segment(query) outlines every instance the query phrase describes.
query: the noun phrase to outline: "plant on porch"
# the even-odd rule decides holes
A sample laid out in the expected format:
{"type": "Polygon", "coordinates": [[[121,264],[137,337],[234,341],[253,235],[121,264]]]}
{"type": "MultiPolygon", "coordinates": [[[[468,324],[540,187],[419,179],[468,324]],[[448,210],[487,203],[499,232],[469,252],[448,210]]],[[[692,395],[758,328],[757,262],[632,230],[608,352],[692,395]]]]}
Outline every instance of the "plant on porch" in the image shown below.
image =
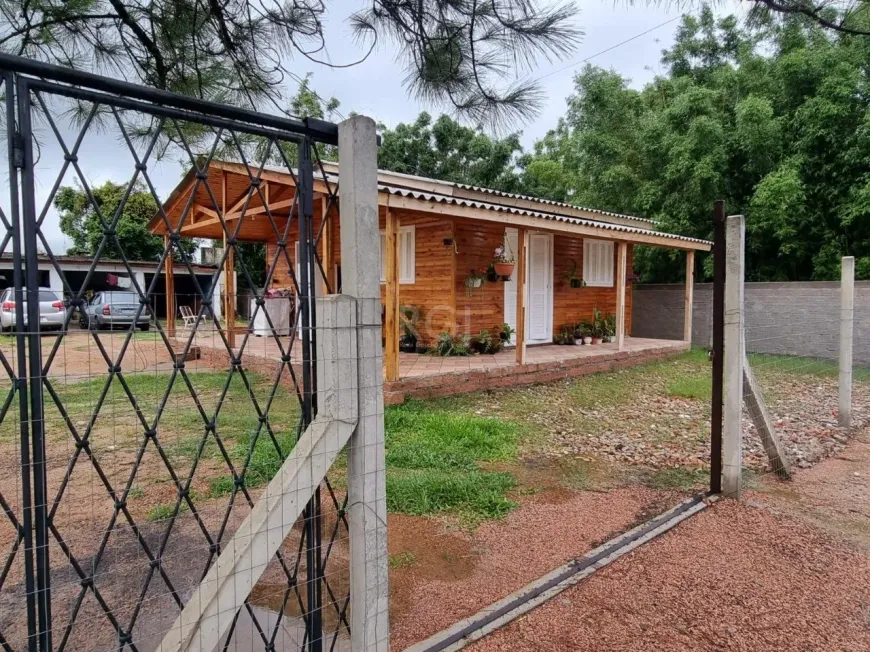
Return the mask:
{"type": "Polygon", "coordinates": [[[502,337],[503,333],[500,332],[501,326],[496,325],[493,331],[486,329],[481,330],[477,337],[472,341],[472,347],[475,352],[481,354],[494,354],[503,350],[506,340],[502,337]]]}
{"type": "Polygon", "coordinates": [[[463,334],[455,336],[447,332],[440,333],[438,341],[429,353],[433,355],[444,357],[467,356],[471,354],[471,339],[469,335],[463,334]]]}
{"type": "Polygon", "coordinates": [[[571,325],[566,325],[561,328],[559,333],[553,338],[554,343],[560,345],[575,345],[576,343],[574,332],[574,327],[571,325]]]}
{"type": "Polygon", "coordinates": [[[399,351],[407,353],[415,353],[418,341],[418,332],[416,326],[420,318],[420,312],[418,307],[402,305],[400,308],[400,314],[402,334],[399,341],[399,351]]]}

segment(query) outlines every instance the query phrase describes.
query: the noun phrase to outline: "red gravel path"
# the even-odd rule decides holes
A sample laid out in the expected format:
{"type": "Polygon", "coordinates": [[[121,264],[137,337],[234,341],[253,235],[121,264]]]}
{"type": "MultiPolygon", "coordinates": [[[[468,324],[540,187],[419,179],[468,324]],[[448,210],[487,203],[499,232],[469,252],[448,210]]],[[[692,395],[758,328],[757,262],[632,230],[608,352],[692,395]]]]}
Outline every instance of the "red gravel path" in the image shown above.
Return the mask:
{"type": "Polygon", "coordinates": [[[615,489],[607,493],[548,490],[521,499],[521,506],[503,520],[486,523],[476,530],[473,536],[446,530],[435,520],[391,515],[389,543],[391,557],[406,553],[413,554],[416,562],[407,568],[391,568],[391,649],[400,650],[453,624],[594,547],[617,533],[629,529],[638,519],[645,520],[675,504],[679,496],[637,487],[615,489]]]}
{"type": "Polygon", "coordinates": [[[815,527],[761,508],[725,501],[693,518],[590,578],[471,647],[476,652],[535,650],[680,651],[717,650],[763,651],[796,650],[870,650],[870,560],[864,553],[815,527]]]}

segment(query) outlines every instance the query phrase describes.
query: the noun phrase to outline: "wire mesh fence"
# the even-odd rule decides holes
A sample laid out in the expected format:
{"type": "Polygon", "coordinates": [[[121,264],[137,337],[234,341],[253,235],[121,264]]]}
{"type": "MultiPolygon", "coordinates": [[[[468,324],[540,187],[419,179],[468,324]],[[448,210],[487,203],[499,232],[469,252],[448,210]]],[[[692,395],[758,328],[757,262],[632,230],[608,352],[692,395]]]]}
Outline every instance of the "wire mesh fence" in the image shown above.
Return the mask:
{"type": "Polygon", "coordinates": [[[855,359],[852,345],[856,334],[863,336],[870,322],[865,296],[861,295],[855,309],[844,309],[844,291],[841,282],[767,284],[753,288],[749,283],[745,287],[743,313],[742,452],[744,489],[758,488],[771,477],[790,478],[797,470],[810,468],[843,450],[850,439],[866,425],[870,398],[868,367],[861,358],[855,359]]]}
{"type": "MultiPolygon", "coordinates": [[[[13,182],[2,202],[2,286],[0,365],[4,370],[0,415],[2,546],[5,552],[0,573],[0,648],[7,650],[156,650],[222,552],[239,550],[241,524],[256,522],[256,503],[278,473],[318,414],[318,377],[322,397],[355,380],[355,372],[341,379],[318,372],[318,350],[332,342],[328,363],[356,364],[355,346],[338,345],[318,326],[315,296],[330,290],[323,262],[325,216],[338,216],[337,180],[326,173],[312,135],[248,120],[180,109],[146,101],[8,73],[2,77],[7,106],[2,173],[13,182]],[[237,294],[248,296],[247,319],[237,319],[237,294]]],[[[350,647],[347,455],[337,438],[308,452],[311,471],[275,500],[308,503],[296,522],[269,521],[264,525],[276,551],[262,568],[245,567],[259,578],[240,610],[221,608],[220,650],[342,650],[350,647]],[[320,485],[307,499],[306,482],[320,485]]]]}

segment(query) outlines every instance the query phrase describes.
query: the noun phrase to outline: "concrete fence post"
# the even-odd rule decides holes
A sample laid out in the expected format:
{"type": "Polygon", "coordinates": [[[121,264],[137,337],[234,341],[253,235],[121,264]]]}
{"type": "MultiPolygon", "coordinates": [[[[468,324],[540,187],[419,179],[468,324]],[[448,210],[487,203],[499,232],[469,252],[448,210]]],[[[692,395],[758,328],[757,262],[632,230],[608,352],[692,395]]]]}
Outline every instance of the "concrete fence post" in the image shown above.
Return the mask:
{"type": "Polygon", "coordinates": [[[363,116],[355,116],[339,124],[340,230],[343,292],[356,298],[358,313],[358,378],[359,420],[348,446],[348,517],[350,536],[350,585],[351,647],[354,652],[369,651],[387,652],[389,648],[387,526],[385,468],[383,385],[383,361],[381,341],[380,250],[377,180],[377,146],[375,121],[363,116]]]}
{"type": "Polygon", "coordinates": [[[847,428],[851,426],[852,375],[853,355],[854,287],[855,263],[854,256],[842,257],[840,300],[840,327],[839,350],[839,409],[838,416],[839,426],[847,428]]]}
{"type": "Polygon", "coordinates": [[[741,494],[742,450],[742,413],[744,370],[744,255],[745,225],[743,216],[729,216],[726,220],[726,264],[724,320],[724,379],[723,466],[723,495],[739,500],[741,494]]]}

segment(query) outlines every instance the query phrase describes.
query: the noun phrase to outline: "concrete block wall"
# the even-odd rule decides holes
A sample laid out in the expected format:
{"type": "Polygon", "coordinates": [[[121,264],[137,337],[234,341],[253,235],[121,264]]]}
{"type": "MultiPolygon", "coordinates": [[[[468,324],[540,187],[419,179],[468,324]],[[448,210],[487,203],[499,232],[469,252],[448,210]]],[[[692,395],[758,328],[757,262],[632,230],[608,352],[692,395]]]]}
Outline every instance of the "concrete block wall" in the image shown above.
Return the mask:
{"type": "MultiPolygon", "coordinates": [[[[748,352],[792,355],[836,360],[838,356],[840,295],[840,282],[745,283],[745,299],[746,347],[748,352]]],[[[634,301],[632,305],[632,336],[678,340],[682,338],[684,289],[683,284],[639,284],[634,286],[634,301]]],[[[870,366],[870,281],[856,281],[855,298],[853,359],[855,364],[870,366]]],[[[692,344],[699,346],[710,346],[712,335],[712,283],[694,285],[692,344]]]]}

